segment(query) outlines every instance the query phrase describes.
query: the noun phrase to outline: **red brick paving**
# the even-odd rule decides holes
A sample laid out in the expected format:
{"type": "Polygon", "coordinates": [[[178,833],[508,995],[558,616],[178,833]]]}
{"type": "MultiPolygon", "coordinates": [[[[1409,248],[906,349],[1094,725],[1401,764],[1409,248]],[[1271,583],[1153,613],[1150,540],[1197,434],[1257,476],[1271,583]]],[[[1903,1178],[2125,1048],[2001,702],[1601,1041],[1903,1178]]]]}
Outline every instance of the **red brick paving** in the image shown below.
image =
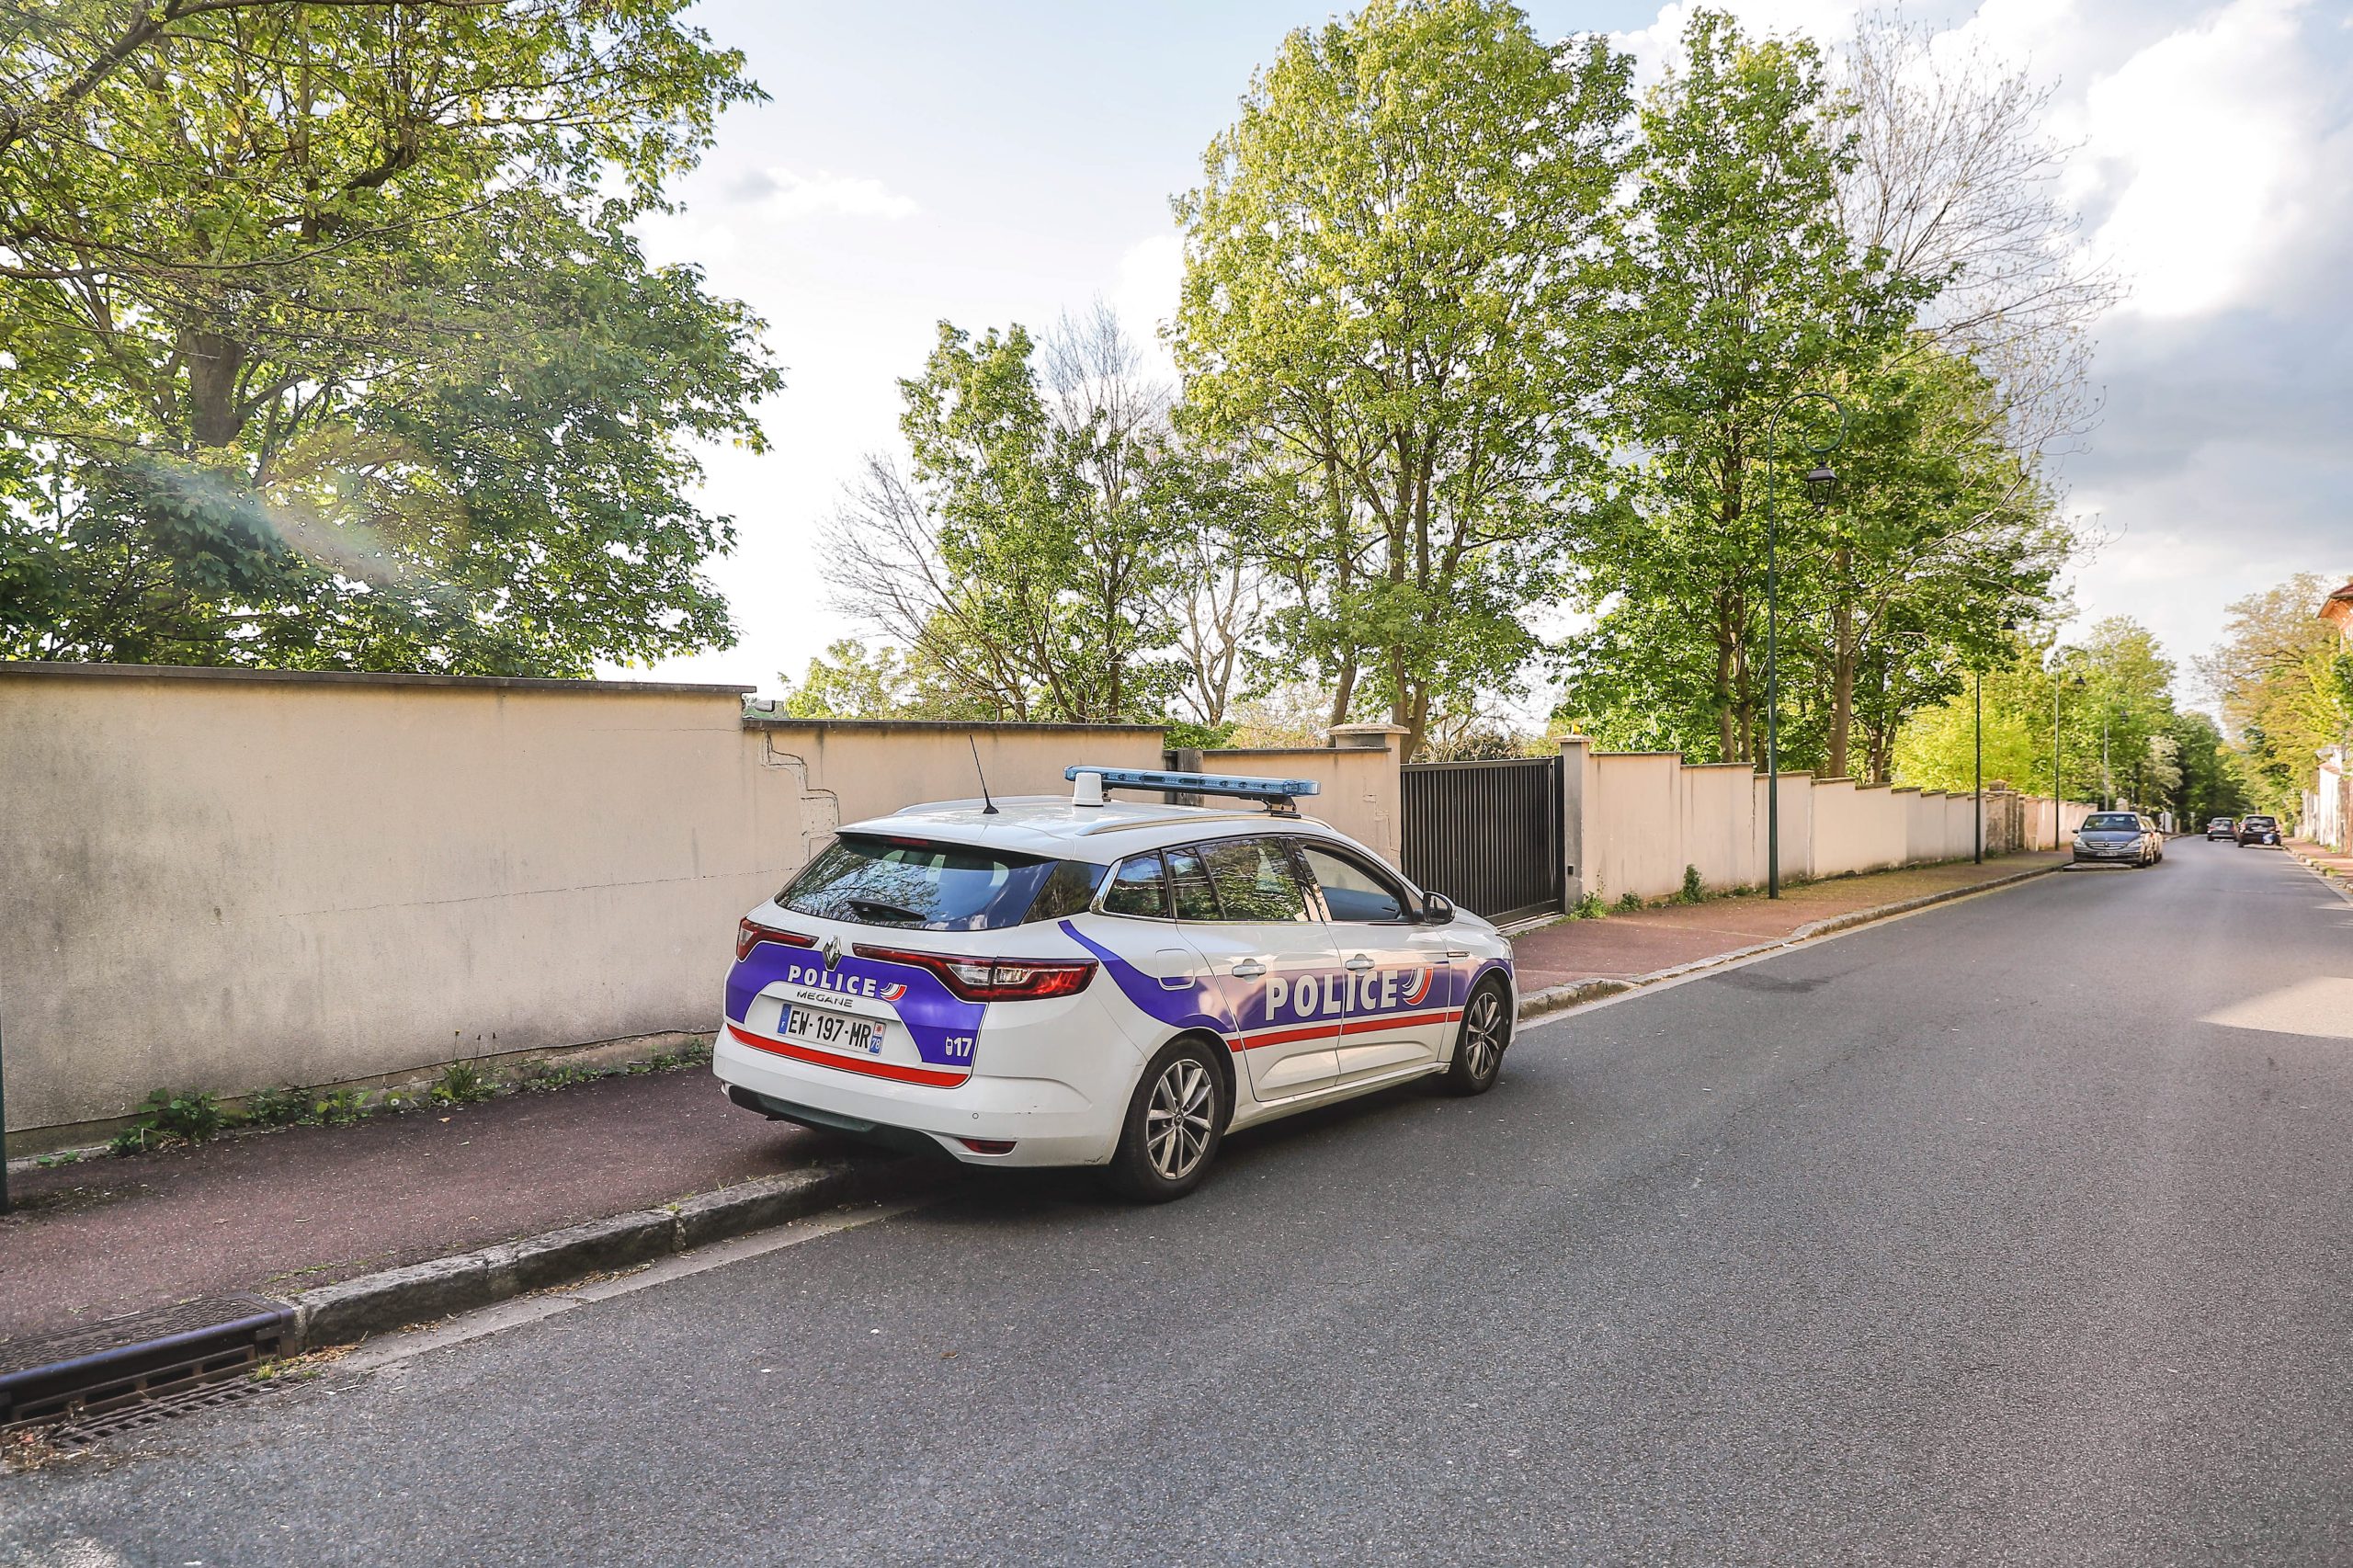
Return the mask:
{"type": "Polygon", "coordinates": [[[1629,979],[1789,936],[1814,921],[2015,876],[2020,872],[2064,862],[2066,855],[2043,850],[1989,858],[1983,866],[1969,862],[1893,870],[1785,887],[1779,901],[1757,893],[1608,915],[1600,919],[1564,921],[1515,937],[1516,966],[1523,994],[1577,981],[1600,978],[1629,979]]]}
{"type": "Polygon", "coordinates": [[[302,1128],[225,1138],[202,1146],[11,1174],[17,1211],[0,1220],[0,1338],[52,1329],[199,1295],[243,1289],[281,1293],[665,1202],[806,1164],[817,1152],[839,1153],[841,1142],[731,1106],[706,1066],[603,1079],[553,1092],[523,1092],[470,1108],[385,1117],[346,1128],[302,1128]]]}

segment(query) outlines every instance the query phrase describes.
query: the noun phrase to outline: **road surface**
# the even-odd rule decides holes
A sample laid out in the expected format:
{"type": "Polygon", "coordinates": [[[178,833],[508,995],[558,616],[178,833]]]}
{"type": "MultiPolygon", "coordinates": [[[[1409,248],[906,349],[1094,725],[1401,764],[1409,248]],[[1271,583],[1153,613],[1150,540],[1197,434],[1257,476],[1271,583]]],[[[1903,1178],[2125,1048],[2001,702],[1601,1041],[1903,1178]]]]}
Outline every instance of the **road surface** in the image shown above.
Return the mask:
{"type": "Polygon", "coordinates": [[[1576,1015],[1523,1035],[1494,1095],[1466,1103],[1408,1091],[1236,1138],[1209,1187],[1172,1208],[1120,1209],[1061,1176],[970,1180],[931,1205],[357,1374],[175,1424],[145,1449],[0,1480],[0,1563],[1780,1562],[1846,1561],[2109,1563],[2353,1562],[2353,908],[2279,854],[2187,839],[2154,870],[2064,873],[1576,1015]]]}

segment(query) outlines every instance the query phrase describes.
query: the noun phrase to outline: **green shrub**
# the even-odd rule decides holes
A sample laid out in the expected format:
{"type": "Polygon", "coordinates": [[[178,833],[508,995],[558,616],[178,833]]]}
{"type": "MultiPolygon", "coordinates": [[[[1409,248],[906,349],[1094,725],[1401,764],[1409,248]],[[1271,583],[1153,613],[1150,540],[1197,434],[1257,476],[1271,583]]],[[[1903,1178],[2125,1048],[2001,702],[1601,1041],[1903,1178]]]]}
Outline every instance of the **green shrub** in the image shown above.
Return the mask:
{"type": "Polygon", "coordinates": [[[1635,893],[1629,892],[1620,896],[1615,906],[1621,912],[1638,912],[1643,908],[1643,901],[1635,893]]]}
{"type": "Polygon", "coordinates": [[[1687,904],[1693,904],[1702,902],[1705,896],[1704,884],[1699,871],[1696,865],[1687,864],[1678,895],[1679,901],[1687,904]]]}
{"type": "Polygon", "coordinates": [[[444,1069],[430,1088],[430,1097],[435,1103],[445,1106],[456,1106],[478,1103],[492,1098],[497,1092],[497,1083],[472,1062],[453,1062],[444,1069]]]}
{"type": "Polygon", "coordinates": [[[1597,886],[1586,892],[1572,904],[1568,912],[1570,918],[1583,920],[1602,918],[1608,913],[1608,904],[1604,892],[1597,886]]]}
{"type": "Polygon", "coordinates": [[[217,1096],[207,1091],[188,1090],[176,1092],[161,1088],[152,1091],[134,1114],[133,1125],[116,1135],[108,1147],[117,1154],[139,1153],[174,1142],[196,1143],[210,1140],[221,1131],[226,1119],[217,1096]]]}

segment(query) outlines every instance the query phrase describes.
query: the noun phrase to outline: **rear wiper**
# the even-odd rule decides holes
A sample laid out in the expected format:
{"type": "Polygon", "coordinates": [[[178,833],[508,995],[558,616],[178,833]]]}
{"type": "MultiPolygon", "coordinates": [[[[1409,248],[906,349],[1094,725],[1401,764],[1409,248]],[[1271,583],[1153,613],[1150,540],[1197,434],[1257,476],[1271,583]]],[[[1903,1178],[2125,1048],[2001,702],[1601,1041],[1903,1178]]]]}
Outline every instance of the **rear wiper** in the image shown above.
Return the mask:
{"type": "Polygon", "coordinates": [[[926,918],[921,913],[884,902],[853,896],[845,901],[854,909],[874,919],[920,925],[926,918]]]}

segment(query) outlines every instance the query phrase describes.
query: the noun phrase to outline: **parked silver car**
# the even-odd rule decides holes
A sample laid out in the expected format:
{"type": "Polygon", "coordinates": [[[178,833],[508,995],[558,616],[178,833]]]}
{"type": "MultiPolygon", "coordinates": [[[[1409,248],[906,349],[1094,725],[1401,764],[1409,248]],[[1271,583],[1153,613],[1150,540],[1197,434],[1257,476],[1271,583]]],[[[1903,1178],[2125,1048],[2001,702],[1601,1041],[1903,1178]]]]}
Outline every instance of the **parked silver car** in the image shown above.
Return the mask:
{"type": "Polygon", "coordinates": [[[2072,861],[2075,864],[2118,864],[2138,867],[2152,866],[2163,858],[2162,835],[2147,818],[2127,812],[2098,812],[2087,816],[2074,836],[2072,861]]]}

